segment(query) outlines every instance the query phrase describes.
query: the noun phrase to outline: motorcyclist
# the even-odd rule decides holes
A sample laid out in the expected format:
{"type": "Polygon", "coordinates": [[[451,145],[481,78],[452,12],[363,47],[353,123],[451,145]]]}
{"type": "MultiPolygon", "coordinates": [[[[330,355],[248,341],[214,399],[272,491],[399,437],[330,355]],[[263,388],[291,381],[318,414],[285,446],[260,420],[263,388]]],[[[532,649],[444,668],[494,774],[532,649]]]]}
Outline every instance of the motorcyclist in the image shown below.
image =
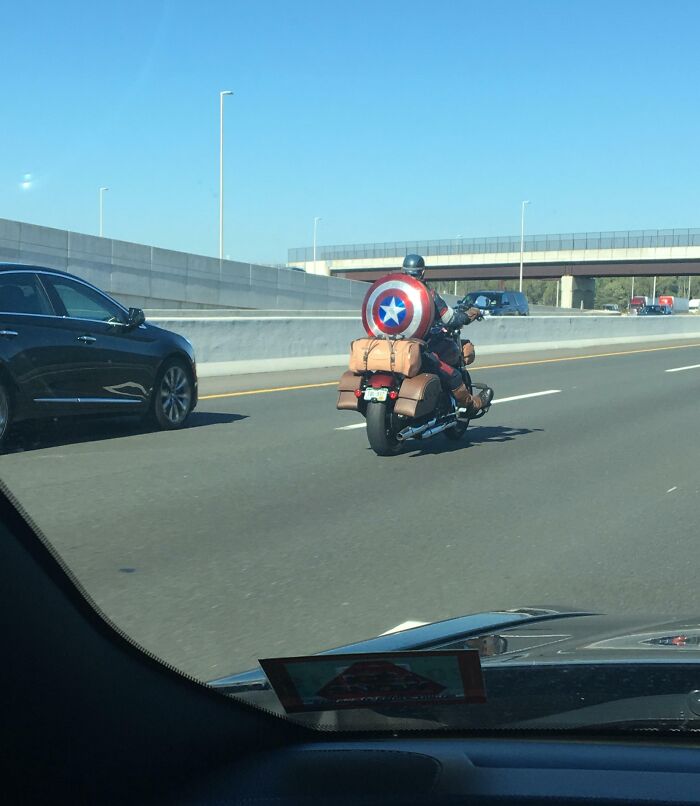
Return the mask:
{"type": "Polygon", "coordinates": [[[424,358],[429,369],[438,374],[445,387],[449,389],[460,408],[464,409],[471,415],[490,405],[493,397],[493,390],[489,389],[473,394],[466,384],[465,379],[460,370],[446,361],[446,349],[454,344],[440,335],[441,326],[459,328],[468,325],[480,315],[479,308],[470,308],[466,311],[460,308],[452,309],[436,291],[428,286],[425,280],[425,262],[423,256],[411,254],[404,259],[402,268],[403,272],[418,280],[424,284],[434,303],[434,319],[427,338],[428,350],[424,358]]]}

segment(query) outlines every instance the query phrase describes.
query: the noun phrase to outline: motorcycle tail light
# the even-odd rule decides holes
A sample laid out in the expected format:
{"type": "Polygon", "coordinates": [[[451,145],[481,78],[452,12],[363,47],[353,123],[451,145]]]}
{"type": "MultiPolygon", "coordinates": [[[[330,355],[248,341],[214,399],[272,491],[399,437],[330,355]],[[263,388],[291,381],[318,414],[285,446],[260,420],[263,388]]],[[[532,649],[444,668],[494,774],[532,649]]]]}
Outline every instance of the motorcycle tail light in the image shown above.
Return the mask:
{"type": "Polygon", "coordinates": [[[359,389],[355,389],[354,392],[355,397],[359,399],[360,398],[362,397],[364,393],[363,390],[359,389]]]}
{"type": "Polygon", "coordinates": [[[391,390],[388,395],[391,400],[396,400],[399,396],[398,392],[395,390],[391,390]]]}

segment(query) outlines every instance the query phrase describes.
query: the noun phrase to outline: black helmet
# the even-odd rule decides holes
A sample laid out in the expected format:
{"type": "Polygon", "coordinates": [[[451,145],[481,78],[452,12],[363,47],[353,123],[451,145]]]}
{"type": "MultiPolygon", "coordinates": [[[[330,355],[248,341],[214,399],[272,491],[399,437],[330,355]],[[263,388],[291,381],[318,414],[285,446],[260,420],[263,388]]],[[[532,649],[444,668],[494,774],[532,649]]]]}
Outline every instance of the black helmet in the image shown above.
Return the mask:
{"type": "Polygon", "coordinates": [[[422,256],[415,254],[408,254],[403,261],[403,272],[422,281],[425,273],[425,262],[422,256]]]}

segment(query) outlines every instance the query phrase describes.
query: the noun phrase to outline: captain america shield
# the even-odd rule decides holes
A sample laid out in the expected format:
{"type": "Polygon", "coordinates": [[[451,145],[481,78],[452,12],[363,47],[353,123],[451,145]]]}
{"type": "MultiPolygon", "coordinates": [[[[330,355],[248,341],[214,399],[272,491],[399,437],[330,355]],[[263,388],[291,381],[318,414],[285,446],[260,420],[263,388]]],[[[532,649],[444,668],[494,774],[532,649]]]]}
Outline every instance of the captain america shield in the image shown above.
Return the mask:
{"type": "Polygon", "coordinates": [[[430,294],[424,284],[409,275],[401,273],[392,273],[381,278],[372,284],[366,294],[362,308],[363,325],[370,336],[402,336],[406,338],[422,338],[427,334],[434,317],[434,304],[430,294]]]}

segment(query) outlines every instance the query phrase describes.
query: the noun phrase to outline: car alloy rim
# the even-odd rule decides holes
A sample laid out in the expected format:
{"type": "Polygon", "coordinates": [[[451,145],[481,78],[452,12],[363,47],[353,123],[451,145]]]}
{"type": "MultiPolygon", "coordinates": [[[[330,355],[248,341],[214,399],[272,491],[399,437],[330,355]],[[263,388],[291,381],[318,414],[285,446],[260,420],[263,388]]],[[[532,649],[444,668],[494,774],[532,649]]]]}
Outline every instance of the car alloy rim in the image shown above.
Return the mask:
{"type": "Polygon", "coordinates": [[[9,414],[9,408],[7,394],[4,389],[0,388],[0,435],[3,434],[7,426],[9,414]]]}
{"type": "Polygon", "coordinates": [[[180,366],[172,366],[165,372],[160,389],[160,399],[162,411],[167,419],[174,424],[178,424],[187,416],[190,407],[191,395],[189,380],[185,371],[180,366]]]}

